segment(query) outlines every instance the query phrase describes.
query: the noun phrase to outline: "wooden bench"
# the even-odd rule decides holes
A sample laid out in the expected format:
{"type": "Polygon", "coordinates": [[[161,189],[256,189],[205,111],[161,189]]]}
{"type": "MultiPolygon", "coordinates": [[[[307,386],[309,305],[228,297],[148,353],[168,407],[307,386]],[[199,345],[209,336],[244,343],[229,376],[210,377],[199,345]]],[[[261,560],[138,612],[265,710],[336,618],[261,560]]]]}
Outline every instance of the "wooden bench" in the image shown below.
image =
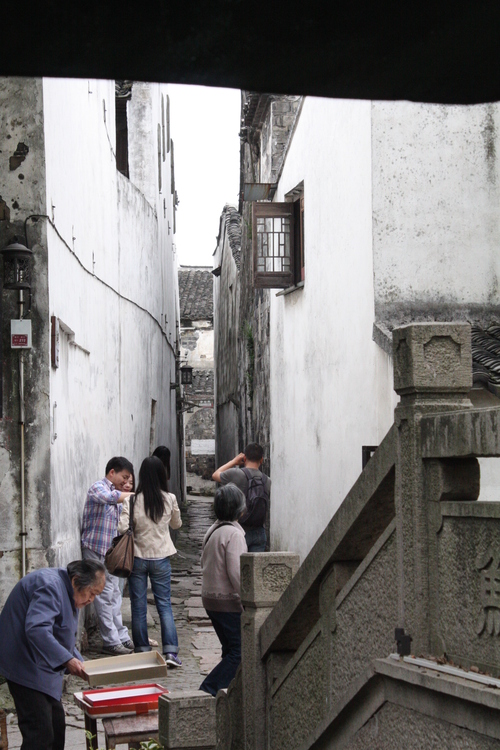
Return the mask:
{"type": "Polygon", "coordinates": [[[118,744],[127,744],[130,750],[140,748],[139,743],[150,739],[159,740],[158,719],[158,712],[155,711],[144,715],[127,716],[112,718],[106,718],[102,720],[105,736],[106,750],[113,750],[118,744]]]}

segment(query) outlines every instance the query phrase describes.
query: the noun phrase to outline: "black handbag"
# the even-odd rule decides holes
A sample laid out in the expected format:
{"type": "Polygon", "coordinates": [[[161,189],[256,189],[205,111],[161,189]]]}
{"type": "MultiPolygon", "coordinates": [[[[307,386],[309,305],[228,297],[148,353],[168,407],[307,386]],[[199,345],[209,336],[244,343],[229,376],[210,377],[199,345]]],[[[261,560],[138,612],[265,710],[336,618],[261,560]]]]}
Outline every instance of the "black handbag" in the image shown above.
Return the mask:
{"type": "Polygon", "coordinates": [[[134,547],[133,524],[133,511],[135,496],[130,496],[131,500],[130,503],[129,526],[127,530],[122,534],[114,537],[110,548],[106,552],[104,562],[108,572],[115,576],[125,578],[129,577],[133,569],[134,563],[134,547]]]}

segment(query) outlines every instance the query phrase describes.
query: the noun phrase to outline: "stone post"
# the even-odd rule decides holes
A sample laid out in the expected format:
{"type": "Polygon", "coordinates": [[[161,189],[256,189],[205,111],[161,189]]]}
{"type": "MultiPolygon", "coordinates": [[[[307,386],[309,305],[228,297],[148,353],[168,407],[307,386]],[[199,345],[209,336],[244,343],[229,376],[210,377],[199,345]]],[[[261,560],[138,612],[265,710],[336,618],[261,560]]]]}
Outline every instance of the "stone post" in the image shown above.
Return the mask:
{"type": "Polygon", "coordinates": [[[215,713],[216,699],[204,691],[194,690],[196,691],[173,691],[159,697],[159,742],[167,750],[214,750],[216,743],[216,717],[215,713]]]}
{"type": "Polygon", "coordinates": [[[299,555],[282,552],[273,553],[249,553],[241,555],[241,599],[245,610],[242,616],[242,661],[243,707],[245,750],[263,750],[267,747],[266,706],[266,678],[265,667],[260,657],[260,643],[259,632],[264,621],[289,584],[299,567],[299,555]]]}
{"type": "Polygon", "coordinates": [[[398,627],[404,628],[412,638],[412,653],[429,653],[431,649],[429,558],[429,535],[430,509],[426,489],[424,463],[422,459],[420,424],[422,417],[434,412],[446,412],[472,408],[467,394],[472,386],[472,366],[470,326],[464,323],[424,323],[409,325],[393,330],[394,371],[394,388],[402,398],[395,410],[396,442],[396,473],[395,496],[398,549],[398,627]]]}

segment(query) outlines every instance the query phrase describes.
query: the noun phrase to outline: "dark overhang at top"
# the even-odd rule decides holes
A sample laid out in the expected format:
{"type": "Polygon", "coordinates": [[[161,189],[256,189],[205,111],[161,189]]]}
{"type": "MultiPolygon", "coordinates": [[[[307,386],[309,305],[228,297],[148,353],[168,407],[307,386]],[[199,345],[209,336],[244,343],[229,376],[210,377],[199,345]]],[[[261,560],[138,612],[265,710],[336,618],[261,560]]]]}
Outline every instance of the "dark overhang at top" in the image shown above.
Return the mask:
{"type": "Polygon", "coordinates": [[[0,75],[75,77],[154,81],[233,87],[254,91],[369,99],[392,99],[465,104],[500,100],[500,69],[498,53],[500,3],[495,0],[404,0],[304,2],[270,2],[234,0],[200,0],[194,1],[150,0],[141,4],[111,0],[48,1],[31,5],[25,13],[17,4],[5,3],[2,12],[2,41],[0,45],[0,75]]]}

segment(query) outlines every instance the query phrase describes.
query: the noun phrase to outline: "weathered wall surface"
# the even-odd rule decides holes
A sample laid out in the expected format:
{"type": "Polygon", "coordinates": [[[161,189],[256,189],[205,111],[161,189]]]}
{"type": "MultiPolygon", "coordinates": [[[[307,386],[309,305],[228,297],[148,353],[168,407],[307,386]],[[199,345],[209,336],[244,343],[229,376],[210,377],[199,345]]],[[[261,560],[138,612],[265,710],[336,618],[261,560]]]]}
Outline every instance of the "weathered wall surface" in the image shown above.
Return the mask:
{"type": "MultiPolygon", "coordinates": [[[[263,470],[271,474],[270,437],[269,340],[269,289],[254,289],[252,265],[252,204],[245,202],[242,206],[241,258],[239,272],[240,288],[238,354],[239,430],[238,440],[239,450],[243,450],[247,443],[256,442],[263,446],[264,452],[263,470]]],[[[241,166],[243,182],[258,182],[265,179],[261,167],[262,144],[266,140],[259,131],[255,140],[249,139],[241,145],[241,166]]],[[[268,101],[266,118],[271,116],[270,101],[268,101]]],[[[272,145],[272,136],[269,132],[266,137],[269,144],[272,145]]],[[[245,108],[245,92],[242,101],[245,108]]]]}
{"type": "Polygon", "coordinates": [[[304,558],[361,472],[362,445],[378,445],[391,425],[395,401],[390,358],[372,340],[374,305],[372,260],[371,105],[367,102],[335,101],[307,98],[304,102],[282,174],[276,200],[281,202],[287,193],[304,180],[305,228],[305,287],[282,297],[271,291],[270,351],[271,355],[271,453],[273,486],[271,516],[271,549],[294,549],[304,558]],[[296,535],[299,518],[301,533],[296,535]]]}
{"type": "MultiPolygon", "coordinates": [[[[33,249],[32,274],[33,303],[31,312],[33,341],[33,348],[24,352],[26,423],[25,443],[26,516],[28,567],[37,567],[51,561],[45,554],[50,538],[50,521],[49,413],[48,409],[49,373],[47,354],[49,350],[46,237],[44,223],[40,221],[29,228],[29,246],[33,249]]],[[[0,84],[0,246],[4,247],[15,235],[24,244],[24,220],[29,214],[45,214],[45,165],[43,119],[43,92],[41,79],[23,78],[2,78],[0,84]]],[[[3,411],[0,421],[0,505],[2,520],[0,535],[0,603],[21,575],[20,462],[19,390],[19,353],[10,349],[10,319],[19,317],[18,292],[5,290],[1,294],[1,315],[3,411]]]]}
{"type": "MultiPolygon", "coordinates": [[[[173,199],[170,187],[170,157],[163,147],[162,128],[167,87],[136,83],[128,109],[130,173],[140,184],[140,188],[115,170],[115,84],[109,81],[4,79],[0,86],[4,168],[0,174],[3,201],[0,228],[2,246],[15,233],[22,235],[24,219],[31,214],[45,214],[49,219],[28,220],[28,245],[34,249],[33,294],[33,348],[26,356],[26,458],[28,570],[44,564],[60,565],[80,555],[79,524],[87,487],[103,474],[107,459],[119,453],[131,458],[137,470],[143,458],[160,442],[172,448],[172,490],[179,491],[175,392],[169,389],[175,375],[178,318],[177,276],[171,229],[173,225],[173,199]],[[50,365],[50,316],[59,319],[59,368],[50,365]],[[148,142],[132,137],[137,130],[148,142]],[[17,148],[18,141],[28,147],[28,151],[17,148]]],[[[5,320],[18,314],[13,300],[4,291],[4,324],[4,417],[0,424],[1,443],[0,454],[3,526],[1,600],[19,577],[19,449],[17,360],[7,347],[8,327],[5,320]]]]}
{"type": "Polygon", "coordinates": [[[223,465],[239,453],[238,436],[240,397],[238,390],[238,360],[239,310],[240,288],[238,267],[240,262],[241,244],[241,217],[235,207],[226,204],[221,215],[217,247],[214,254],[214,268],[220,269],[220,274],[214,277],[213,293],[214,297],[214,342],[216,433],[216,453],[215,462],[217,466],[223,465]]]}
{"type": "Polygon", "coordinates": [[[417,320],[467,320],[488,325],[499,320],[500,307],[498,246],[500,242],[498,136],[500,121],[500,106],[496,104],[465,107],[408,103],[373,102],[372,107],[373,208],[373,262],[376,319],[389,327],[417,320]]]}
{"type": "MultiPolygon", "coordinates": [[[[115,82],[46,80],[44,84],[47,173],[47,213],[52,216],[61,238],[49,227],[49,267],[50,313],[60,320],[61,365],[51,370],[51,429],[52,545],[56,564],[79,555],[78,525],[88,485],[103,475],[106,462],[113,455],[127,455],[138,473],[141,461],[158,444],[165,444],[172,450],[172,490],[179,490],[179,469],[176,457],[175,393],[170,391],[170,380],[175,380],[176,304],[176,277],[172,243],[167,224],[173,208],[169,190],[168,215],[164,214],[158,179],[158,161],[155,157],[157,123],[161,123],[161,89],[158,85],[134,84],[129,110],[129,149],[131,181],[115,170],[115,82]],[[141,190],[133,183],[135,163],[139,157],[145,166],[139,180],[141,190]]],[[[170,167],[167,159],[160,162],[164,184],[169,184],[170,167]]]]}

